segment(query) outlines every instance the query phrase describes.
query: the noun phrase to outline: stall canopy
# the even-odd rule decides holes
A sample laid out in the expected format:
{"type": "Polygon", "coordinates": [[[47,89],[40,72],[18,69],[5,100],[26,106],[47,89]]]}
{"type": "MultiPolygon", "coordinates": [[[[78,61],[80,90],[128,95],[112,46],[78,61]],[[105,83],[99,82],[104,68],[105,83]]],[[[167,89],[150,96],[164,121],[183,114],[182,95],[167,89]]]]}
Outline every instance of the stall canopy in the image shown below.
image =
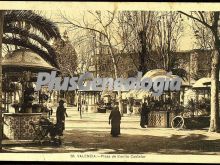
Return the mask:
{"type": "Polygon", "coordinates": [[[35,72],[46,71],[57,70],[57,68],[56,68],[51,65],[41,57],[39,55],[28,49],[19,49],[7,54],[3,59],[2,64],[3,69],[3,73],[10,72],[19,72],[26,71],[35,72]]]}
{"type": "Polygon", "coordinates": [[[142,79],[145,78],[149,77],[150,78],[158,76],[164,75],[168,74],[166,73],[168,72],[162,69],[153,69],[155,70],[151,70],[146,73],[142,78],[142,79]]]}
{"type": "MultiPolygon", "coordinates": [[[[151,70],[146,73],[141,79],[142,81],[145,78],[151,78],[152,80],[153,81],[158,78],[170,78],[168,79],[176,78],[176,75],[167,75],[168,72],[162,69],[153,69],[155,70],[151,70]]],[[[138,90],[132,90],[127,93],[126,97],[134,97],[138,99],[142,99],[143,98],[151,95],[151,92],[148,92],[142,89],[138,90]]]]}
{"type": "MultiPolygon", "coordinates": [[[[208,86],[210,87],[211,83],[211,77],[210,80],[203,83],[203,85],[208,86]]],[[[219,81],[220,83],[220,80],[219,81]]]]}
{"type": "Polygon", "coordinates": [[[209,86],[208,86],[207,82],[208,84],[211,80],[211,78],[205,77],[203,78],[202,78],[196,81],[194,85],[193,83],[193,87],[192,85],[193,89],[208,89],[211,87],[209,86]]]}

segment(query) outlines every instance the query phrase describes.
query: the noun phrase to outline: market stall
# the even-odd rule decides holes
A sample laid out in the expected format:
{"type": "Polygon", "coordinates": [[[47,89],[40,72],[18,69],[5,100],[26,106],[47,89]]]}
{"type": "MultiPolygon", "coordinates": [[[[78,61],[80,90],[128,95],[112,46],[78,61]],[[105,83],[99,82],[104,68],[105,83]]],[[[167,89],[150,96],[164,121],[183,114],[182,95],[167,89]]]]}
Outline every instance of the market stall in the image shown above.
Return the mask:
{"type": "MultiPolygon", "coordinates": [[[[159,96],[155,96],[151,93],[155,92],[151,90],[150,91],[146,91],[142,89],[138,90],[133,90],[129,92],[128,91],[127,97],[131,97],[134,99],[133,110],[133,114],[139,114],[139,112],[141,108],[141,104],[143,103],[143,99],[147,99],[147,100],[149,104],[150,112],[148,116],[148,126],[151,127],[171,127],[171,120],[175,115],[177,107],[178,106],[180,102],[179,97],[180,99],[180,92],[178,91],[171,91],[167,90],[163,91],[161,95],[159,96]]],[[[174,75],[170,75],[164,70],[160,69],[156,69],[148,72],[143,76],[141,80],[145,78],[151,78],[153,82],[156,78],[172,79],[177,77],[174,75]]]]}
{"type": "MultiPolygon", "coordinates": [[[[3,75],[8,78],[2,81],[6,84],[15,84],[19,86],[18,93],[12,92],[14,96],[12,97],[11,106],[9,113],[3,113],[4,121],[4,129],[3,127],[4,135],[9,139],[24,140],[28,140],[33,138],[33,129],[30,124],[31,120],[33,122],[38,121],[41,116],[47,117],[47,112],[43,111],[45,110],[44,106],[40,103],[40,99],[42,96],[39,92],[35,92],[34,87],[35,81],[36,83],[37,73],[41,71],[48,72],[57,69],[52,66],[37,54],[27,49],[20,49],[8,54],[4,58],[2,62],[3,70],[3,75]]],[[[10,86],[5,86],[6,89],[5,92],[9,91],[10,86]]],[[[8,101],[8,98],[3,99],[8,101]]]]}
{"type": "Polygon", "coordinates": [[[79,90],[78,92],[79,98],[78,102],[80,103],[82,107],[82,111],[90,113],[98,112],[98,103],[100,100],[100,95],[101,91],[87,90],[88,91],[82,90],[84,91],[79,90]]]}
{"type": "Polygon", "coordinates": [[[210,86],[211,78],[205,77],[203,78],[202,78],[198,80],[193,84],[192,88],[196,93],[196,97],[197,95],[196,99],[197,101],[203,98],[210,98],[210,86]]]}

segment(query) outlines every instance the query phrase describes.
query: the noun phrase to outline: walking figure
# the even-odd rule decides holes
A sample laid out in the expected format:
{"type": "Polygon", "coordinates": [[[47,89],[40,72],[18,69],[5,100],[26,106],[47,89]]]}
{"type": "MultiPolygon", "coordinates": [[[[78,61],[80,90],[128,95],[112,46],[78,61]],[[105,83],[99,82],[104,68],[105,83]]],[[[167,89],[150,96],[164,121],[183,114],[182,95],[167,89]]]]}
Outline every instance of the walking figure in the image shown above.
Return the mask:
{"type": "Polygon", "coordinates": [[[57,125],[61,126],[62,128],[62,133],[64,129],[65,131],[65,116],[68,117],[67,113],[66,112],[66,108],[64,106],[64,100],[60,100],[59,102],[59,106],[57,107],[56,116],[56,121],[57,125]]]}
{"type": "Polygon", "coordinates": [[[109,124],[111,124],[111,134],[113,137],[117,137],[120,133],[120,127],[121,119],[121,115],[118,107],[115,103],[115,105],[111,111],[109,118],[109,124]]]}
{"type": "Polygon", "coordinates": [[[140,121],[140,125],[142,128],[146,128],[146,125],[148,125],[148,118],[149,108],[148,103],[146,98],[145,97],[144,102],[142,105],[140,113],[141,118],[140,121]]]}
{"type": "Polygon", "coordinates": [[[78,105],[78,110],[80,114],[80,119],[82,119],[82,104],[79,100],[78,105]]]}
{"type": "Polygon", "coordinates": [[[128,116],[131,116],[132,112],[132,108],[131,103],[128,99],[127,106],[127,112],[128,116]]]}

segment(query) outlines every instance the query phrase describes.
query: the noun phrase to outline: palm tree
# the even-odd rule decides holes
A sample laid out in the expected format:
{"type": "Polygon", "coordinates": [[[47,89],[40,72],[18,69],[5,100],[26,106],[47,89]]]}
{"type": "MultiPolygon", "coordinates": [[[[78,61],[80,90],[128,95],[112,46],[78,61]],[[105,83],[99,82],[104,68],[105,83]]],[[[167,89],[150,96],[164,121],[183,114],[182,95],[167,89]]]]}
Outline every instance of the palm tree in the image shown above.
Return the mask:
{"type": "Polygon", "coordinates": [[[6,11],[4,17],[3,31],[4,33],[2,41],[5,44],[15,45],[21,47],[27,48],[30,49],[38,54],[44,59],[53,65],[53,66],[58,67],[55,56],[55,52],[53,48],[50,46],[48,42],[53,39],[60,39],[61,37],[58,27],[51,21],[39,15],[34,12],[29,10],[25,11],[21,10],[16,10],[14,11],[6,11]]]}
{"type": "Polygon", "coordinates": [[[47,19],[39,15],[32,11],[27,11],[15,10],[13,11],[0,11],[0,151],[2,148],[3,126],[2,113],[2,67],[1,63],[2,57],[2,44],[8,44],[17,46],[30,49],[40,55],[44,59],[53,65],[53,66],[58,67],[56,60],[55,52],[49,44],[50,39],[60,39],[61,37],[58,27],[54,23],[47,19]]]}

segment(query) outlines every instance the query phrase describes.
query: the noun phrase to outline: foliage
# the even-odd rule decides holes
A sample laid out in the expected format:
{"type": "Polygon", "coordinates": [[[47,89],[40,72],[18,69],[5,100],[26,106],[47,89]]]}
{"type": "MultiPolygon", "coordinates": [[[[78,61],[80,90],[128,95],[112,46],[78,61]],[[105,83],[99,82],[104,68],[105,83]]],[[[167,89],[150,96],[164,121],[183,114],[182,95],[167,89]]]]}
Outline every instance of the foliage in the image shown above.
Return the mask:
{"type": "Polygon", "coordinates": [[[73,45],[70,41],[68,37],[68,35],[66,31],[64,34],[63,40],[57,40],[54,44],[53,46],[56,51],[56,57],[57,61],[60,71],[63,76],[73,76],[76,71],[77,65],[77,54],[73,45]]]}
{"type": "Polygon", "coordinates": [[[141,71],[144,73],[149,70],[159,68],[174,72],[178,75],[182,76],[186,79],[186,73],[183,68],[179,68],[177,62],[174,63],[176,54],[173,53],[178,50],[178,43],[182,33],[183,28],[182,24],[182,20],[179,13],[175,12],[164,12],[142,11],[118,11],[120,12],[112,11],[87,11],[82,14],[82,21],[80,22],[75,18],[71,18],[66,15],[61,13],[61,19],[63,20],[63,24],[66,24],[70,30],[77,31],[82,30],[88,35],[86,39],[79,37],[78,39],[79,43],[86,42],[86,48],[83,47],[83,56],[86,56],[84,50],[90,47],[92,51],[88,52],[93,60],[83,61],[83,65],[86,62],[96,67],[97,72],[102,76],[116,76],[125,77],[131,74],[135,76],[137,71],[141,71]],[[114,75],[109,75],[110,73],[114,73],[114,75]]]}
{"type": "Polygon", "coordinates": [[[179,68],[176,58],[176,53],[175,53],[178,49],[179,40],[181,36],[183,31],[183,27],[182,18],[180,18],[180,14],[176,12],[163,12],[141,11],[124,11],[119,13],[120,22],[119,27],[122,29],[124,42],[123,43],[128,54],[133,53],[137,55],[130,58],[138,58],[138,60],[133,60],[138,70],[144,72],[149,70],[158,68],[162,68],[168,71],[172,71],[176,74],[186,79],[186,72],[183,68],[179,68]]]}
{"type": "Polygon", "coordinates": [[[192,116],[193,116],[195,112],[202,112],[204,110],[207,112],[205,113],[210,113],[210,99],[208,98],[204,98],[200,100],[196,100],[198,101],[192,99],[188,101],[188,103],[186,107],[188,111],[189,112],[190,112],[192,116]]]}
{"type": "Polygon", "coordinates": [[[30,49],[38,54],[47,61],[51,63],[52,65],[57,66],[57,64],[55,58],[54,59],[55,55],[54,49],[50,46],[49,42],[53,39],[59,39],[61,38],[58,27],[57,28],[56,24],[42,16],[32,11],[28,10],[8,10],[10,11],[6,11],[4,18],[4,25],[3,29],[4,29],[3,43],[9,45],[15,45],[15,49],[18,47],[22,47],[30,49]]]}

